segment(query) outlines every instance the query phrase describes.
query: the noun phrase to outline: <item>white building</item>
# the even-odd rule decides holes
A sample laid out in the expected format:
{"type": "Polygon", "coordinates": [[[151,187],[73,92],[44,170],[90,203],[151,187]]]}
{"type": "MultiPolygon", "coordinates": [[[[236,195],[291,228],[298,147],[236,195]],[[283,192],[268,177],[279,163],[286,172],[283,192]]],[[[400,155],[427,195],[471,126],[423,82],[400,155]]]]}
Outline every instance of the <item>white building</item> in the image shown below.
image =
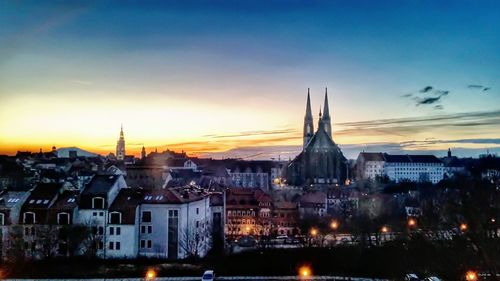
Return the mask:
{"type": "Polygon", "coordinates": [[[122,175],[95,175],[92,179],[85,187],[80,196],[80,200],[78,208],[78,215],[75,222],[92,228],[93,244],[95,241],[96,253],[97,257],[107,257],[107,249],[105,245],[107,245],[105,230],[107,230],[108,219],[108,209],[116,198],[120,190],[127,187],[126,183],[122,175]]]}
{"type": "Polygon", "coordinates": [[[195,193],[192,188],[177,188],[175,189],[154,190],[144,192],[140,206],[139,233],[139,256],[150,257],[176,259],[191,256],[197,256],[202,257],[206,255],[211,246],[211,219],[210,200],[208,195],[200,191],[195,193]]]}
{"type": "Polygon", "coordinates": [[[385,153],[368,153],[362,152],[358,157],[356,165],[357,167],[358,179],[374,179],[378,176],[387,176],[389,180],[396,182],[406,181],[421,182],[429,181],[433,183],[437,183],[443,179],[444,175],[444,166],[443,162],[433,155],[392,155],[385,153]]]}

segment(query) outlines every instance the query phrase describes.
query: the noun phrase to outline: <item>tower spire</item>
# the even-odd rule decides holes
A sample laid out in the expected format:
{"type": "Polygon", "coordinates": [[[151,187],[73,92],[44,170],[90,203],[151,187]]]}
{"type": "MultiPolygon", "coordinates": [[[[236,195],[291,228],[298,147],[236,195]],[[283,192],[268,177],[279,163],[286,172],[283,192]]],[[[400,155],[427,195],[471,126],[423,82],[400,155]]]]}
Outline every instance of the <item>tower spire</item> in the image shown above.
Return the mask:
{"type": "Polygon", "coordinates": [[[313,135],[314,130],[313,121],[310,98],[310,89],[308,88],[307,98],[306,105],[306,111],[304,119],[303,138],[303,148],[305,148],[310,139],[313,135]]]}
{"type": "Polygon", "coordinates": [[[331,118],[330,115],[329,108],[328,95],[327,88],[325,88],[324,108],[323,112],[322,121],[323,127],[327,134],[332,138],[331,118]]]}
{"type": "Polygon", "coordinates": [[[121,123],[121,127],[119,139],[118,138],[116,149],[116,156],[117,160],[122,161],[124,160],[125,156],[125,142],[123,130],[123,126],[121,123]]]}

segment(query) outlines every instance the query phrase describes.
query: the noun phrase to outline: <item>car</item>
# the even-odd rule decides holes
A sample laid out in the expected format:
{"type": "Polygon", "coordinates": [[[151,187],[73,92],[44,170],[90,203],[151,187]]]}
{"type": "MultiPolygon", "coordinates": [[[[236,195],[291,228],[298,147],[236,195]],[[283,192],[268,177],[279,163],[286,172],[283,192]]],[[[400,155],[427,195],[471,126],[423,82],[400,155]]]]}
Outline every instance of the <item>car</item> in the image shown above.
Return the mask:
{"type": "Polygon", "coordinates": [[[408,273],[410,274],[406,274],[404,280],[407,281],[420,281],[420,279],[417,275],[413,273],[408,273]]]}
{"type": "Polygon", "coordinates": [[[441,281],[441,279],[437,277],[433,276],[429,277],[428,277],[424,280],[429,281],[441,281]]]}
{"type": "Polygon", "coordinates": [[[203,275],[201,281],[213,281],[215,277],[214,272],[213,270],[206,270],[203,275]]]}

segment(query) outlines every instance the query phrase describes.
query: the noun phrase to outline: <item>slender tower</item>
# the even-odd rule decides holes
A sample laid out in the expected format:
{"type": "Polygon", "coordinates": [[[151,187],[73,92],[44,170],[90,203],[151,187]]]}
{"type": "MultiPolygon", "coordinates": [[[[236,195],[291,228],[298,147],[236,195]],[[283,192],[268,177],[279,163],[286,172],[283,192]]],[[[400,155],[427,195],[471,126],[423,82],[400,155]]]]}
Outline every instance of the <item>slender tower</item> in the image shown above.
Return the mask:
{"type": "Polygon", "coordinates": [[[331,119],[329,111],[328,97],[327,88],[325,88],[325,94],[324,107],[322,119],[323,126],[326,132],[332,140],[332,134],[331,119]]]}
{"type": "Polygon", "coordinates": [[[123,126],[121,126],[120,136],[118,142],[117,140],[116,153],[116,159],[120,161],[123,161],[125,157],[125,142],[123,130],[123,126]]]}
{"type": "Polygon", "coordinates": [[[308,87],[307,101],[306,106],[306,111],[304,119],[303,140],[303,148],[305,148],[310,140],[314,133],[314,129],[312,113],[310,99],[310,91],[308,87]]]}
{"type": "Polygon", "coordinates": [[[144,146],[143,145],[141,152],[141,159],[145,159],[146,157],[146,151],[144,146]]]}

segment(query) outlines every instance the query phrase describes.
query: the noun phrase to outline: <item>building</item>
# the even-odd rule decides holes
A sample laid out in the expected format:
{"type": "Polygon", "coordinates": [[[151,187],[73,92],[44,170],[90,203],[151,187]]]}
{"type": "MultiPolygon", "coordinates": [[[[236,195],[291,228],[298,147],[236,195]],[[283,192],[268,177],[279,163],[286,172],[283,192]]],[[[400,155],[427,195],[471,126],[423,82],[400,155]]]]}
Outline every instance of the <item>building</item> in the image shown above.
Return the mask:
{"type": "Polygon", "coordinates": [[[233,186],[238,187],[254,188],[258,188],[267,191],[270,189],[271,181],[271,176],[273,164],[272,161],[244,161],[236,161],[229,165],[230,174],[233,186]]]}
{"type": "Polygon", "coordinates": [[[109,208],[108,215],[108,219],[106,231],[106,254],[105,258],[119,258],[123,259],[130,258],[135,258],[138,256],[139,226],[139,206],[142,201],[143,193],[141,189],[126,188],[122,188],[114,200],[109,208]]]}
{"type": "Polygon", "coordinates": [[[0,194],[0,256],[1,254],[0,261],[8,258],[9,254],[9,250],[14,247],[13,238],[15,238],[10,235],[14,236],[13,229],[18,223],[20,218],[21,208],[26,200],[30,194],[29,192],[3,191],[0,194]]]}
{"type": "Polygon", "coordinates": [[[309,89],[308,92],[305,119],[304,117],[303,150],[294,160],[290,162],[287,168],[287,184],[298,186],[304,185],[317,184],[330,185],[335,184],[340,185],[344,183],[348,175],[348,169],[347,160],[343,155],[340,149],[333,140],[332,135],[331,120],[329,108],[327,91],[325,94],[323,116],[320,111],[317,130],[314,134],[313,120],[312,116],[309,89]]]}
{"type": "Polygon", "coordinates": [[[291,202],[281,201],[283,202],[275,202],[273,205],[273,217],[274,219],[273,224],[275,227],[275,235],[286,235],[290,236],[299,234],[299,215],[297,203],[291,202]]]}
{"type": "Polygon", "coordinates": [[[116,159],[119,161],[124,161],[125,159],[126,152],[125,147],[125,142],[123,130],[123,126],[121,126],[121,129],[119,138],[117,142],[116,149],[116,159]]]}
{"type": "Polygon", "coordinates": [[[202,257],[206,255],[211,246],[211,221],[210,198],[208,194],[200,190],[197,190],[191,187],[183,187],[158,190],[145,191],[141,199],[139,225],[139,256],[174,259],[192,257],[202,257]]]}
{"type": "Polygon", "coordinates": [[[378,176],[385,177],[394,182],[408,181],[419,182],[424,182],[428,181],[433,183],[437,183],[443,179],[445,170],[443,162],[433,155],[392,155],[385,153],[369,153],[363,152],[358,156],[356,165],[357,169],[358,179],[364,180],[369,179],[374,179],[378,176]]]}
{"type": "Polygon", "coordinates": [[[166,181],[169,175],[168,171],[162,166],[142,165],[127,165],[126,168],[126,174],[125,179],[129,187],[141,187],[145,189],[159,189],[166,185],[166,181]]]}
{"type": "Polygon", "coordinates": [[[231,188],[226,191],[226,221],[225,230],[226,236],[233,237],[238,237],[244,235],[265,236],[271,234],[272,224],[272,218],[271,214],[272,204],[272,200],[270,196],[260,189],[238,188],[231,188]]]}
{"type": "Polygon", "coordinates": [[[327,194],[323,192],[318,191],[312,192],[305,194],[300,197],[298,208],[299,206],[299,212],[300,218],[315,217],[322,217],[326,216],[327,212],[327,194]]]}
{"type": "Polygon", "coordinates": [[[85,187],[80,196],[78,214],[76,222],[91,228],[92,232],[92,237],[88,238],[91,239],[93,255],[100,257],[107,257],[106,248],[106,237],[105,232],[108,221],[108,210],[111,205],[117,196],[120,190],[127,187],[123,175],[118,175],[95,175],[89,183],[85,187]]]}

